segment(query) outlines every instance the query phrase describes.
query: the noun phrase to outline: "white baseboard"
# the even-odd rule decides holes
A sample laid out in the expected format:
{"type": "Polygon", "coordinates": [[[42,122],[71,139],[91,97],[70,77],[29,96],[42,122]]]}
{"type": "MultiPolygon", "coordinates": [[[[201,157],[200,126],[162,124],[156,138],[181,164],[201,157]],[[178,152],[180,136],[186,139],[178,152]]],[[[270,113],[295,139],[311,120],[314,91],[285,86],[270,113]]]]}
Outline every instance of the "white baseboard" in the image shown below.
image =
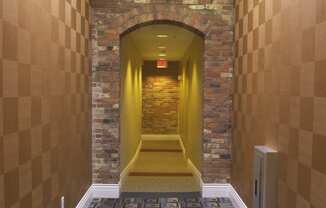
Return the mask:
{"type": "Polygon", "coordinates": [[[93,184],[92,187],[93,194],[93,198],[119,198],[120,194],[120,184],[93,184]]]}
{"type": "Polygon", "coordinates": [[[89,188],[77,205],[76,208],[88,208],[94,198],[119,198],[120,194],[120,185],[118,184],[94,184],[89,187],[89,188]]]}
{"type": "Polygon", "coordinates": [[[226,184],[212,183],[203,183],[202,186],[202,197],[205,198],[222,197],[229,197],[230,188],[230,184],[226,184]]]}
{"type": "Polygon", "coordinates": [[[93,197],[93,192],[92,185],[91,185],[86,192],[82,198],[77,205],[76,208],[85,208],[89,207],[90,203],[91,204],[93,197]]]}
{"type": "MultiPolygon", "coordinates": [[[[119,198],[120,194],[120,184],[93,184],[87,191],[82,198],[76,207],[77,208],[87,208],[91,203],[94,198],[119,198]]],[[[238,194],[232,186],[231,184],[208,184],[203,183],[202,186],[202,197],[208,198],[211,197],[226,197],[230,198],[235,208],[247,208],[247,207],[238,194]]]]}
{"type": "Polygon", "coordinates": [[[202,197],[208,198],[213,197],[226,197],[230,198],[235,208],[247,208],[247,207],[240,197],[231,184],[217,184],[211,183],[205,184],[205,182],[202,186],[202,197]]]}

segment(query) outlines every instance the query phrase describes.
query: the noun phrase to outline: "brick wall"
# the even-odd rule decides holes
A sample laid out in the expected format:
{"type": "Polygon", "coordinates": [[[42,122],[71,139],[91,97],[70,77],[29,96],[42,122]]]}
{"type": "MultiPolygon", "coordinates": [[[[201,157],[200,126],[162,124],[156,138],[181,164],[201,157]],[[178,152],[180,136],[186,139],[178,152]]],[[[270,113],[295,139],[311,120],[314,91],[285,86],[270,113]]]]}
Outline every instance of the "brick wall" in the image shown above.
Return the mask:
{"type": "Polygon", "coordinates": [[[88,55],[89,35],[89,0],[58,0],[54,1],[46,0],[0,0],[0,208],[14,207],[35,208],[58,208],[60,204],[60,197],[65,195],[65,206],[70,208],[75,206],[89,187],[91,183],[91,124],[90,60],[88,55]]]}
{"type": "Polygon", "coordinates": [[[169,62],[167,69],[156,69],[156,61],[145,61],[143,67],[143,71],[142,75],[143,79],[142,100],[142,134],[177,134],[178,130],[178,113],[179,91],[178,75],[179,69],[179,62],[169,62]]]}
{"type": "Polygon", "coordinates": [[[119,36],[127,30],[143,23],[167,21],[195,30],[205,36],[205,44],[203,77],[204,81],[203,88],[204,99],[203,108],[203,166],[201,172],[205,183],[229,181],[231,161],[230,155],[231,113],[232,100],[231,93],[232,89],[233,45],[233,0],[214,1],[208,0],[192,1],[168,0],[157,1],[119,0],[110,1],[104,0],[93,0],[92,23],[93,85],[93,181],[97,183],[118,183],[120,171],[120,140],[119,131],[120,73],[119,36]]]}
{"type": "Polygon", "coordinates": [[[289,0],[236,0],[236,17],[235,34],[236,44],[234,110],[233,168],[232,179],[233,184],[251,208],[252,186],[253,146],[259,144],[265,144],[279,151],[280,157],[280,169],[278,185],[278,207],[309,208],[324,208],[326,203],[326,153],[325,149],[326,145],[326,45],[326,4],[324,0],[297,1],[289,0]]]}

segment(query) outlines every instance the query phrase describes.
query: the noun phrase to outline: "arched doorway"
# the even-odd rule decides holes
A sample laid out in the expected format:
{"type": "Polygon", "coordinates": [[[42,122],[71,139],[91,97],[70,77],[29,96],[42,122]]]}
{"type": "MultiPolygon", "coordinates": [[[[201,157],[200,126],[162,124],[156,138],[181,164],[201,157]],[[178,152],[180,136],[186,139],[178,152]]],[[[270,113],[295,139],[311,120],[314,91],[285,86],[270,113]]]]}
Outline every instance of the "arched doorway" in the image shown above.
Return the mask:
{"type": "Polygon", "coordinates": [[[120,40],[121,74],[120,111],[120,135],[121,143],[120,147],[121,183],[123,192],[199,192],[200,188],[202,160],[202,152],[203,118],[202,114],[203,102],[202,95],[203,73],[204,36],[198,31],[190,27],[169,21],[153,21],[130,29],[122,35],[120,40]]]}
{"type": "Polygon", "coordinates": [[[170,24],[192,28],[191,30],[204,36],[204,67],[202,71],[203,81],[203,117],[202,164],[200,172],[203,185],[210,183],[229,183],[231,164],[231,132],[232,102],[233,34],[233,28],[228,19],[223,17],[221,13],[202,12],[180,5],[162,5],[142,4],[131,8],[124,8],[124,10],[117,10],[109,8],[105,10],[97,10],[94,14],[92,31],[93,41],[93,58],[92,62],[93,70],[93,153],[93,182],[103,184],[119,184],[121,180],[120,176],[123,170],[121,162],[120,107],[121,89],[120,85],[122,77],[120,59],[120,36],[148,24],[155,22],[166,22],[170,24]]]}

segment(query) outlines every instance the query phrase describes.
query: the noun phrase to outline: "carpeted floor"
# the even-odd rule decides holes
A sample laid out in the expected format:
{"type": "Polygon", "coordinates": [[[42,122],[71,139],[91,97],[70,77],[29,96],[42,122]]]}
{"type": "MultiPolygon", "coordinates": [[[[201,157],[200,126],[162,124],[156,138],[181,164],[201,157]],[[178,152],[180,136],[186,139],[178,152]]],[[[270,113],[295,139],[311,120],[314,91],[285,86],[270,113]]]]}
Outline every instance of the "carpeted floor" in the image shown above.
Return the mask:
{"type": "Polygon", "coordinates": [[[123,197],[119,199],[94,199],[92,203],[88,208],[234,208],[229,198],[211,198],[189,197],[123,197]]]}
{"type": "Polygon", "coordinates": [[[94,199],[89,208],[233,208],[231,201],[227,198],[200,198],[200,186],[188,165],[187,160],[184,155],[179,141],[171,140],[165,140],[147,141],[143,141],[139,155],[129,173],[123,180],[120,199],[94,199]]]}

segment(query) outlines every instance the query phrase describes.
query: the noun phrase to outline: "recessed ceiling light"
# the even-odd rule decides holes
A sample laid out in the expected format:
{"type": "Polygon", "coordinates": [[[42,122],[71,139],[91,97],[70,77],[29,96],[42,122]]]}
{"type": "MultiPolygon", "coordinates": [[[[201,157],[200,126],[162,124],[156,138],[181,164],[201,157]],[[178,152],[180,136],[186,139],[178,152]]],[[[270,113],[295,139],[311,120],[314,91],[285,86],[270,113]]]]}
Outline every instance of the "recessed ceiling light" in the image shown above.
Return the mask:
{"type": "Polygon", "coordinates": [[[166,57],[167,55],[163,53],[159,54],[159,57],[166,57]]]}
{"type": "Polygon", "coordinates": [[[159,34],[155,37],[162,38],[167,38],[169,36],[166,34],[159,34]]]}
{"type": "Polygon", "coordinates": [[[160,46],[157,48],[162,49],[166,49],[166,47],[164,46],[160,46]]]}

